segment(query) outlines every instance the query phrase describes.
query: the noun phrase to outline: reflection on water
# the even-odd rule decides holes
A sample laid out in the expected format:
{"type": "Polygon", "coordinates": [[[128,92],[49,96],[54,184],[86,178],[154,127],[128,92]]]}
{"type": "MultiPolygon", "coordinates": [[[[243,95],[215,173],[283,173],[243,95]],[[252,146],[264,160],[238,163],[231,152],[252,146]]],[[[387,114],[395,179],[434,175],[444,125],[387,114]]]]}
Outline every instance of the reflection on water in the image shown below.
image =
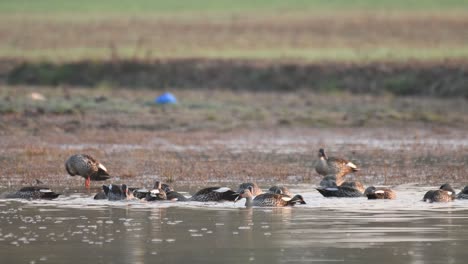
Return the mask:
{"type": "Polygon", "coordinates": [[[154,203],[93,201],[88,195],[78,194],[64,197],[54,201],[33,201],[0,200],[0,255],[3,263],[188,263],[284,263],[331,262],[364,263],[369,262],[390,263],[462,263],[468,256],[468,201],[459,201],[449,204],[427,204],[419,201],[426,188],[409,188],[399,189],[397,201],[369,201],[363,198],[345,199],[327,199],[303,186],[293,190],[303,194],[308,204],[291,208],[243,208],[243,201],[236,203],[154,203]]]}

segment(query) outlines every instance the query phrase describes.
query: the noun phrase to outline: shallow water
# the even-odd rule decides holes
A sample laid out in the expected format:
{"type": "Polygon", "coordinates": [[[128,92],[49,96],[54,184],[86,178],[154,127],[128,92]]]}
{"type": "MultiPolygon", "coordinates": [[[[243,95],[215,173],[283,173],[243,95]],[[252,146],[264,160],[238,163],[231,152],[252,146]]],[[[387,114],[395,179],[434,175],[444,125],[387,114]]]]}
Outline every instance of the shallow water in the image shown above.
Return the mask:
{"type": "Polygon", "coordinates": [[[93,201],[91,195],[78,193],[64,196],[54,201],[36,201],[0,200],[0,255],[3,263],[164,263],[295,263],[326,262],[367,263],[463,263],[468,256],[468,200],[444,204],[429,204],[420,201],[425,191],[431,188],[406,185],[395,188],[398,193],[397,199],[390,201],[370,201],[364,198],[324,198],[309,185],[298,185],[291,188],[294,193],[301,193],[308,204],[291,208],[243,208],[244,200],[234,203],[163,202],[145,203],[137,201],[123,202],[93,201]]]}

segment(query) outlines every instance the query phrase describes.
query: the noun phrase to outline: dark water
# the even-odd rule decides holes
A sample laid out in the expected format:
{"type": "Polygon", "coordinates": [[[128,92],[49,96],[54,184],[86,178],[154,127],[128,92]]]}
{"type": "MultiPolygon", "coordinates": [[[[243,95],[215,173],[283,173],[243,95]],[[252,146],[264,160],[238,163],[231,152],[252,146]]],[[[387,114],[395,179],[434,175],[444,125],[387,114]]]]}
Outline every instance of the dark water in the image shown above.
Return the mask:
{"type": "Polygon", "coordinates": [[[63,197],[55,201],[34,201],[0,200],[0,251],[1,263],[308,263],[312,262],[379,263],[464,263],[468,256],[468,201],[458,201],[448,204],[429,204],[419,201],[427,187],[403,186],[397,189],[399,195],[396,201],[369,201],[363,198],[341,199],[325,199],[307,186],[298,186],[293,191],[302,193],[309,204],[292,208],[243,208],[243,201],[236,203],[177,203],[171,202],[157,203],[93,201],[87,194],[77,194],[63,197]]]}

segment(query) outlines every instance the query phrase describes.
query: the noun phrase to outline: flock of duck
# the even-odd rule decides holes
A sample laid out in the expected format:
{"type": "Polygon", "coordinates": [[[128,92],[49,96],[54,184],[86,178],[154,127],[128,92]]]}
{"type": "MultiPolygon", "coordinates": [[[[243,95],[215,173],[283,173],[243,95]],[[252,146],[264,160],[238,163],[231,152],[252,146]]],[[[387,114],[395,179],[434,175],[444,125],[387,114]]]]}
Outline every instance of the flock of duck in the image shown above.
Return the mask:
{"type": "MultiPolygon", "coordinates": [[[[151,188],[132,188],[124,184],[120,185],[112,184],[102,186],[102,191],[95,195],[93,199],[100,200],[104,199],[112,201],[136,199],[149,202],[166,200],[177,201],[195,201],[204,202],[213,201],[217,202],[226,201],[236,201],[245,198],[245,206],[280,207],[306,203],[300,194],[292,195],[285,186],[273,186],[265,192],[254,183],[241,183],[236,191],[229,188],[220,186],[204,188],[198,191],[192,197],[187,197],[177,192],[167,184],[157,181],[151,188]]],[[[318,153],[318,161],[315,168],[318,174],[324,176],[316,190],[325,197],[366,197],[370,199],[396,199],[396,192],[388,188],[370,186],[366,190],[361,182],[355,181],[344,181],[346,175],[359,171],[358,167],[346,159],[327,156],[323,148],[318,153]]],[[[97,160],[86,154],[76,154],[68,158],[65,163],[65,168],[69,175],[74,176],[78,175],[85,178],[85,187],[89,189],[91,181],[104,181],[111,178],[106,168],[97,160]]],[[[430,190],[423,196],[423,201],[430,202],[448,202],[457,199],[468,199],[468,185],[457,195],[449,183],[445,183],[437,190],[430,190]]],[[[60,194],[54,192],[49,188],[41,185],[24,187],[13,193],[8,194],[5,198],[34,199],[56,199],[60,194]]]]}

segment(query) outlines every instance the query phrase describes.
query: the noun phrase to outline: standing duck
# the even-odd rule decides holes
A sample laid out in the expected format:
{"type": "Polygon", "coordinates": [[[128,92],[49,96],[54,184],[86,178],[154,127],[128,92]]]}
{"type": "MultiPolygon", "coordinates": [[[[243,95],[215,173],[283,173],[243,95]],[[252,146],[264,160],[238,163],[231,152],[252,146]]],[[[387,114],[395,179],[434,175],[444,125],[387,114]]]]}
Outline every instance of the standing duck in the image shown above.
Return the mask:
{"type": "Polygon", "coordinates": [[[465,186],[463,190],[459,193],[458,192],[457,199],[468,199],[468,185],[466,186],[465,186]]]}
{"type": "Polygon", "coordinates": [[[318,188],[315,189],[325,197],[333,197],[348,198],[361,197],[363,196],[363,192],[353,187],[347,186],[337,186],[335,182],[331,181],[330,180],[328,186],[322,186],[318,188]]]}
{"type": "Polygon", "coordinates": [[[287,187],[283,186],[273,186],[269,188],[268,193],[277,194],[278,194],[291,197],[292,195],[287,187]]]}
{"type": "Polygon", "coordinates": [[[244,190],[250,188],[252,194],[255,196],[262,194],[263,192],[258,186],[256,183],[248,182],[246,183],[244,183],[240,184],[238,189],[237,193],[242,193],[243,191],[244,190]]]}
{"type": "Polygon", "coordinates": [[[296,195],[291,198],[291,197],[279,194],[268,193],[260,194],[254,198],[249,188],[243,191],[243,192],[239,194],[237,199],[246,198],[245,206],[248,207],[254,206],[265,207],[278,207],[293,206],[296,204],[306,204],[306,203],[301,195],[296,195]]]}
{"type": "Polygon", "coordinates": [[[69,175],[73,176],[78,175],[83,177],[86,179],[85,183],[85,187],[88,188],[90,187],[90,181],[103,181],[109,179],[110,177],[106,168],[99,162],[95,159],[89,155],[85,154],[76,154],[69,157],[65,163],[65,167],[69,175]]]}
{"type": "Polygon", "coordinates": [[[364,195],[367,196],[368,199],[395,199],[396,197],[396,192],[388,188],[377,188],[373,186],[370,186],[365,190],[364,195]]]}
{"type": "Polygon", "coordinates": [[[198,201],[202,202],[213,201],[235,201],[238,196],[238,194],[227,187],[209,187],[198,191],[189,199],[192,201],[198,201]]]}
{"type": "Polygon", "coordinates": [[[318,154],[319,160],[317,163],[315,168],[318,174],[325,176],[330,175],[336,175],[337,178],[341,178],[350,173],[355,172],[359,170],[356,165],[349,161],[345,159],[333,157],[328,157],[325,152],[323,148],[320,148],[318,154]]]}
{"type": "Polygon", "coordinates": [[[423,198],[423,201],[430,202],[449,202],[454,200],[456,196],[455,197],[455,192],[451,185],[447,183],[445,183],[437,190],[431,190],[426,193],[423,198]]]}
{"type": "Polygon", "coordinates": [[[51,189],[47,187],[35,186],[31,186],[27,187],[22,188],[18,191],[7,195],[6,198],[21,199],[30,199],[28,200],[44,199],[51,200],[57,198],[60,194],[54,192],[50,190],[51,189]]]}

